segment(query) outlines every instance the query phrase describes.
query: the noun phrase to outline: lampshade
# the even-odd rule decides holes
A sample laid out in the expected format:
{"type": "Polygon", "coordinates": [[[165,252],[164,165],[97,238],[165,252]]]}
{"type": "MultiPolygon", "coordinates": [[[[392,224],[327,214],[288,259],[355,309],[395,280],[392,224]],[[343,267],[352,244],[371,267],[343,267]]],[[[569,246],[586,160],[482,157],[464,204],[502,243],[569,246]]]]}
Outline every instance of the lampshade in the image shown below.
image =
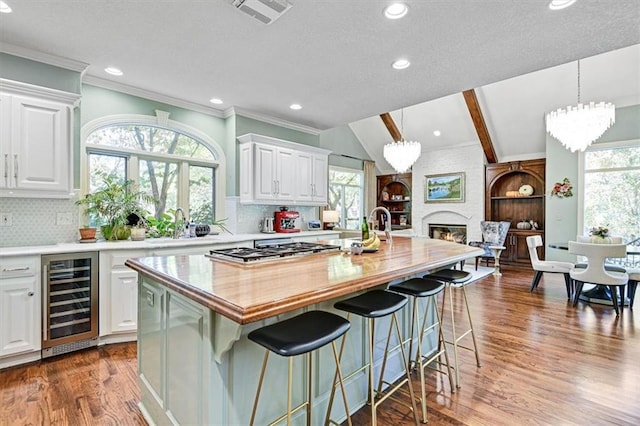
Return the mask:
{"type": "Polygon", "coordinates": [[[565,109],[561,108],[546,114],[546,128],[547,132],[557,139],[568,149],[572,152],[579,150],[583,151],[603,134],[609,127],[615,123],[615,107],[612,103],[606,102],[582,104],[580,101],[580,61],[578,61],[578,102],[576,106],[569,106],[565,109]]]}
{"type": "Polygon", "coordinates": [[[339,222],[339,212],[335,210],[324,210],[322,216],[322,222],[325,223],[335,223],[339,222]]]}

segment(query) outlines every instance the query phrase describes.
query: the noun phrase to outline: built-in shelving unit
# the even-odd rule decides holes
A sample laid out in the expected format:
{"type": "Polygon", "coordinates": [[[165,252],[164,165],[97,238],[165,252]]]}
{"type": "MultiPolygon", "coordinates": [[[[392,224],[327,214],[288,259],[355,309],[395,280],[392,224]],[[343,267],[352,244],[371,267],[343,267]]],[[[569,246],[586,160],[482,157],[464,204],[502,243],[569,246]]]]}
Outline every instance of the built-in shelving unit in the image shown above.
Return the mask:
{"type": "MultiPolygon", "coordinates": [[[[411,228],[411,208],[412,198],[411,193],[412,177],[410,173],[405,174],[383,175],[377,176],[377,192],[378,206],[382,206],[388,209],[391,214],[391,228],[395,230],[411,228]]],[[[378,213],[378,220],[381,224],[381,215],[378,213]]]]}
{"type": "MultiPolygon", "coordinates": [[[[537,159],[524,161],[493,164],[487,165],[485,169],[485,183],[486,187],[485,214],[486,220],[499,221],[511,221],[511,226],[505,242],[506,249],[501,258],[501,262],[518,266],[530,266],[530,261],[526,239],[528,235],[543,235],[545,224],[545,159],[537,159]],[[519,190],[524,185],[530,185],[533,189],[533,194],[526,196],[506,196],[519,190]],[[532,221],[538,225],[538,229],[519,229],[517,225],[523,221],[532,221]]],[[[539,256],[544,259],[544,246],[539,256]]]]}

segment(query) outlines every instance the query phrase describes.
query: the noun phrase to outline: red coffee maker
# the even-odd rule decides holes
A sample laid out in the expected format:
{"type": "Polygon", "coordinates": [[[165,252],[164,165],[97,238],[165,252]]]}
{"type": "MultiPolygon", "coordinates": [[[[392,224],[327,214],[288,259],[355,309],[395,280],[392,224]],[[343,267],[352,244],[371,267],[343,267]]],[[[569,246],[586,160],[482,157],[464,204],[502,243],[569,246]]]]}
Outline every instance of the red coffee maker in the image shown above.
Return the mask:
{"type": "Polygon", "coordinates": [[[281,207],[280,210],[274,213],[275,219],[274,228],[275,232],[280,233],[291,233],[300,232],[300,228],[296,228],[296,222],[299,217],[299,212],[295,211],[289,211],[287,207],[281,207]]]}

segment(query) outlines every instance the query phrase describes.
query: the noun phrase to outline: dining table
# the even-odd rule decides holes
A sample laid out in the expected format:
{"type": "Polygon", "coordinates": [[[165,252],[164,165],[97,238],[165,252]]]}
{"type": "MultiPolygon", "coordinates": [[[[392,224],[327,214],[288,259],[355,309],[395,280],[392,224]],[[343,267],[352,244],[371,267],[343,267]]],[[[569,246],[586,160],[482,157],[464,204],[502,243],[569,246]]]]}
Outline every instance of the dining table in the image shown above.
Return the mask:
{"type": "MultiPolygon", "coordinates": [[[[613,300],[609,287],[604,285],[594,285],[594,287],[583,290],[579,296],[579,299],[585,302],[613,306],[613,300]]],[[[550,248],[568,251],[569,247],[568,242],[554,242],[546,244],[550,248]]],[[[640,256],[640,247],[636,246],[627,246],[627,256],[640,256]]],[[[619,271],[624,270],[624,267],[612,264],[606,264],[605,269],[613,271],[619,271]]],[[[622,301],[623,305],[629,304],[625,297],[622,301]]]]}

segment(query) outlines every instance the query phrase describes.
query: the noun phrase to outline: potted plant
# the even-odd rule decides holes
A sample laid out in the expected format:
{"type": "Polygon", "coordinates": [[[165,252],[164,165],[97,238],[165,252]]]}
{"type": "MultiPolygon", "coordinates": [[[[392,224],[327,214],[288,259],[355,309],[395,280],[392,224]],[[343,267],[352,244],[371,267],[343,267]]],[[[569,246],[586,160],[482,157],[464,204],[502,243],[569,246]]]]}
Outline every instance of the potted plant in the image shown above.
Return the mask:
{"type": "Polygon", "coordinates": [[[140,203],[145,202],[150,203],[154,202],[154,198],[140,191],[136,191],[132,180],[121,181],[118,177],[109,175],[103,178],[103,188],[94,192],[75,202],[85,208],[85,214],[96,219],[101,225],[102,236],[107,240],[124,240],[130,237],[130,225],[136,225],[138,221],[131,223],[131,217],[141,218],[145,216],[145,212],[140,203]]]}
{"type": "Polygon", "coordinates": [[[86,224],[81,228],[79,228],[80,238],[82,240],[94,240],[96,235],[97,230],[98,229],[87,224],[86,224]]]}

